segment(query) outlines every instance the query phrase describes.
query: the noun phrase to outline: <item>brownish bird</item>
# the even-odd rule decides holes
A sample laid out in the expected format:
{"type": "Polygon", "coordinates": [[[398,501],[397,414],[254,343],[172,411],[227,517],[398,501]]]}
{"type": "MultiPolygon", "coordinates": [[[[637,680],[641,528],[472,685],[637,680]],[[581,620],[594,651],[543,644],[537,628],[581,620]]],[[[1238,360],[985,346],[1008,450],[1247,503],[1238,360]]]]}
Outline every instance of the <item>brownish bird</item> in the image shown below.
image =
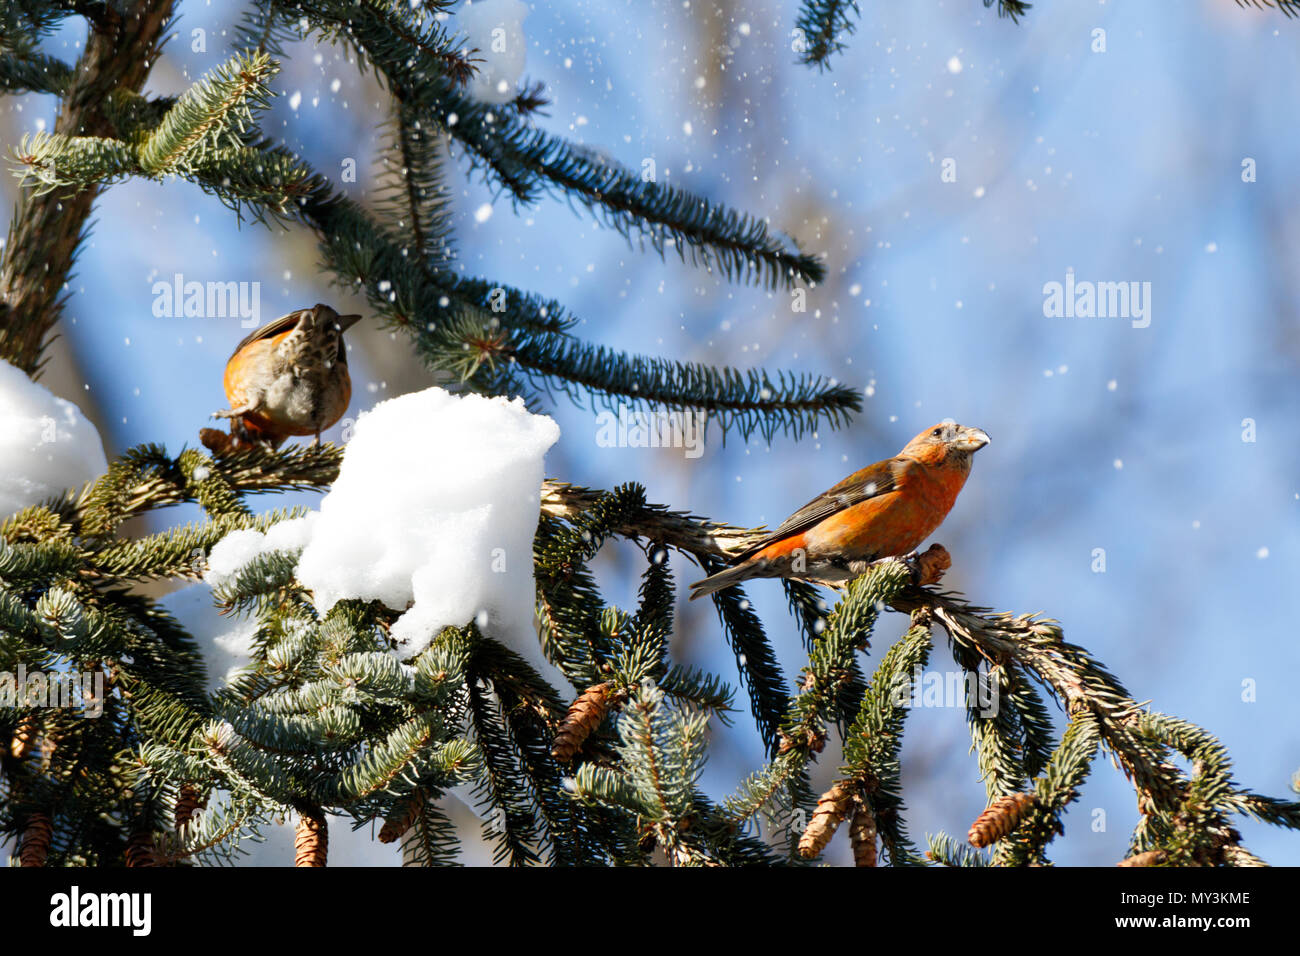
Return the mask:
{"type": "Polygon", "coordinates": [[[261,327],[240,342],[225,367],[224,388],[231,408],[214,413],[216,417],[231,419],[231,436],[241,443],[260,442],[276,447],[290,436],[314,435],[318,445],[321,432],[335,424],[344,414],[350,402],[351,390],[343,333],[362,317],[358,315],[340,315],[328,305],[318,304],[314,308],[295,311],[261,327]]]}
{"type": "Polygon", "coordinates": [[[833,585],[845,582],[862,573],[867,563],[887,557],[908,555],[943,522],[970,473],[972,454],[990,442],[984,430],[949,423],[941,423],[918,434],[894,457],[868,466],[851,475],[798,510],[763,540],[731,558],[731,567],[691,585],[694,599],[756,577],[789,577],[833,585]]]}

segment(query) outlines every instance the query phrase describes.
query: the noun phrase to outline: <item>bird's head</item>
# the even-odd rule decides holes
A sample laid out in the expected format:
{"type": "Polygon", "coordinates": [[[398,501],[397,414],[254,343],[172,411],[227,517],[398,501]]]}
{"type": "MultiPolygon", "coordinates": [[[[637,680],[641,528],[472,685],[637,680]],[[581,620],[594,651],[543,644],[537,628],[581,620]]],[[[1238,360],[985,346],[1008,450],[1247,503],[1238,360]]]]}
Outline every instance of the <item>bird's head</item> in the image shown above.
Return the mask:
{"type": "Polygon", "coordinates": [[[346,347],[343,341],[343,333],[363,317],[357,314],[341,315],[329,305],[318,304],[312,308],[301,310],[298,314],[296,329],[304,339],[318,349],[322,359],[328,364],[335,362],[347,363],[346,347]]]}
{"type": "Polygon", "coordinates": [[[341,334],[363,317],[357,314],[341,315],[330,306],[323,304],[317,304],[314,308],[302,310],[299,314],[298,327],[305,331],[319,331],[323,333],[334,333],[341,334]]]}
{"type": "Polygon", "coordinates": [[[961,462],[968,465],[971,455],[989,443],[989,437],[982,429],[960,425],[947,420],[921,432],[910,441],[900,454],[901,457],[910,457],[928,464],[937,464],[941,462],[961,462]]]}

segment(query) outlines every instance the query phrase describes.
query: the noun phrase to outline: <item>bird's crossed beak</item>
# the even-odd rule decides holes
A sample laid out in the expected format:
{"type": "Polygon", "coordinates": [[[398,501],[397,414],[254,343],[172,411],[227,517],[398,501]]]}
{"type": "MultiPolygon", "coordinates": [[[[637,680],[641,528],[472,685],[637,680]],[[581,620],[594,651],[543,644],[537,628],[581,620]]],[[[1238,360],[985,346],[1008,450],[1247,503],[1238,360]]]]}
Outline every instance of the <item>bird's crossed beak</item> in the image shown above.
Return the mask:
{"type": "Polygon", "coordinates": [[[990,439],[986,432],[978,428],[966,428],[952,444],[958,450],[966,452],[974,452],[988,444],[990,439]]]}
{"type": "Polygon", "coordinates": [[[314,308],[306,311],[311,313],[315,322],[321,327],[337,331],[341,333],[346,331],[363,317],[358,314],[339,315],[332,307],[322,304],[317,304],[314,308]]]}

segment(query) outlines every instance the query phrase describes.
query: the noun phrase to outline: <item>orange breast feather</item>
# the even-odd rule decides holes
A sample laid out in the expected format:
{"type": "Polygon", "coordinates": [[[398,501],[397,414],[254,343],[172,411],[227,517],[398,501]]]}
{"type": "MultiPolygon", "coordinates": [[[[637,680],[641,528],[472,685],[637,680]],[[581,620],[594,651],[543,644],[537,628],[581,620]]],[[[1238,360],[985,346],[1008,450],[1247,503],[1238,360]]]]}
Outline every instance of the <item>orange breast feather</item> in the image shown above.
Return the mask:
{"type": "MultiPolygon", "coordinates": [[[[245,345],[228,360],[223,377],[223,386],[231,408],[235,409],[245,406],[250,398],[269,385],[273,355],[277,345],[288,332],[266,339],[256,340],[245,345]]],[[[274,431],[276,426],[269,420],[253,411],[243,416],[244,425],[255,431],[274,431]]]]}

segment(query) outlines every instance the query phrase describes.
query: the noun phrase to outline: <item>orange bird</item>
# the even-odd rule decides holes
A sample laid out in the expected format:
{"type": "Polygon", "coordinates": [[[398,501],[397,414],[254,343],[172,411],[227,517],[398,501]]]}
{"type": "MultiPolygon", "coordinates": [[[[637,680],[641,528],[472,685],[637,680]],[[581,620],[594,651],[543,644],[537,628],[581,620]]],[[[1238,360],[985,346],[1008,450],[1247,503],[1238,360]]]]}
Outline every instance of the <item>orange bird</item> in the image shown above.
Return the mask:
{"type": "Polygon", "coordinates": [[[318,445],[321,432],[335,424],[346,411],[352,394],[343,334],[361,315],[340,315],[328,305],[318,304],[310,309],[297,310],[256,330],[238,344],[225,369],[224,386],[231,408],[215,413],[215,417],[231,419],[231,436],[241,443],[263,442],[275,448],[290,436],[314,435],[318,445]]]}
{"type": "Polygon", "coordinates": [[[789,577],[833,585],[849,581],[865,570],[865,563],[888,557],[909,555],[940,525],[952,507],[969,474],[974,453],[991,441],[984,430],[943,422],[918,434],[893,458],[881,461],[855,472],[795,512],[770,535],[729,560],[732,566],[692,585],[691,600],[757,577],[789,577]]]}

